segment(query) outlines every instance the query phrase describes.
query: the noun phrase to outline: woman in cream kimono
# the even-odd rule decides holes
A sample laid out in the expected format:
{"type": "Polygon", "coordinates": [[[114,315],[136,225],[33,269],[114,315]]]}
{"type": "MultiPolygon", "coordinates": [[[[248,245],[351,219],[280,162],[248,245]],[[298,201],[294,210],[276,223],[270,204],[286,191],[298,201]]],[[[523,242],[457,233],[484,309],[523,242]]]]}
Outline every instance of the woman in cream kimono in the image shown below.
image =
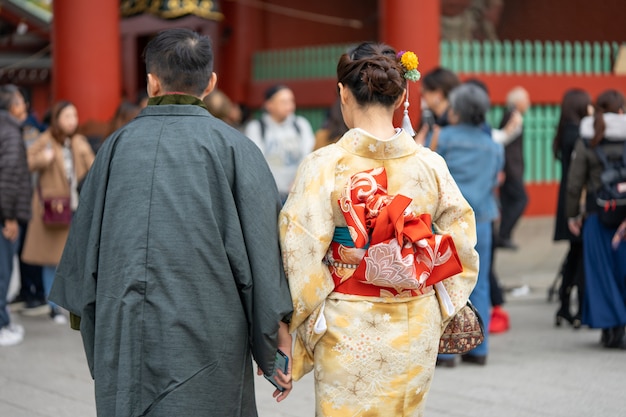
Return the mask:
{"type": "Polygon", "coordinates": [[[478,265],[474,214],[453,180],[442,158],[416,143],[406,131],[394,128],[392,121],[394,111],[403,101],[408,73],[417,67],[417,58],[410,52],[398,57],[393,49],[384,44],[364,43],[340,58],[337,70],[343,117],[350,130],[337,142],[310,154],[301,164],[291,193],[280,215],[280,230],[283,259],[294,303],[291,330],[297,332],[292,371],[295,380],[315,370],[316,416],[421,416],[434,371],[440,336],[448,321],[466,302],[476,282],[478,265]]]}

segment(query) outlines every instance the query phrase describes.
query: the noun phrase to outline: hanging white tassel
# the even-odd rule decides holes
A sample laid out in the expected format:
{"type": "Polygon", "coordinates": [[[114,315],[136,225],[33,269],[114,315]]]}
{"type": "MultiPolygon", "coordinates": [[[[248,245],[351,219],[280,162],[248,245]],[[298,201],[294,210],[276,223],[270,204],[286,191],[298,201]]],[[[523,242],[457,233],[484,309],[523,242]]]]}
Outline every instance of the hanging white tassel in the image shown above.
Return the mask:
{"type": "Polygon", "coordinates": [[[408,111],[409,103],[409,90],[407,85],[404,107],[403,116],[402,127],[411,137],[415,137],[415,132],[412,126],[408,111]]]}

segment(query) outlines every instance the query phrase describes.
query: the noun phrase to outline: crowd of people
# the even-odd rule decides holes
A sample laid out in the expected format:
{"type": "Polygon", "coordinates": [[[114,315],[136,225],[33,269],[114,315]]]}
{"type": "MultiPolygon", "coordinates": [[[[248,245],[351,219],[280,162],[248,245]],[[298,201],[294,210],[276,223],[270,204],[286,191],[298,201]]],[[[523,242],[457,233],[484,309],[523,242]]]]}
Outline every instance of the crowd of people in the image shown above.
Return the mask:
{"type": "MultiPolygon", "coordinates": [[[[509,331],[510,324],[494,262],[496,250],[517,250],[513,232],[529,201],[524,186],[524,117],[532,102],[526,89],[515,86],[506,97],[506,111],[495,128],[486,121],[491,102],[487,86],[478,79],[461,80],[450,70],[436,67],[421,78],[423,116],[415,134],[393,124],[395,110],[407,103],[407,83],[416,79],[417,56],[381,43],[363,42],[341,56],[337,67],[338,97],[322,127],[315,133],[307,119],[296,114],[294,92],[282,83],[267,89],[260,114],[246,121],[239,106],[216,88],[211,41],[185,28],[161,31],[145,48],[148,96],[143,104],[121,103],[106,134],[94,141],[80,133],[77,108],[69,101],[55,102],[44,124],[34,121],[19,87],[0,85],[0,347],[20,344],[26,332],[10,313],[47,314],[54,323],[68,323],[82,334],[90,371],[95,381],[98,415],[125,415],[120,405],[151,416],[188,415],[210,408],[220,415],[255,415],[252,358],[276,385],[275,400],[285,400],[297,379],[314,371],[316,415],[385,415],[390,409],[421,416],[436,366],[456,367],[457,355],[438,354],[439,337],[451,319],[470,299],[485,323],[484,342],[459,357],[461,362],[485,366],[489,353],[489,335],[509,331]],[[10,303],[7,298],[15,255],[20,261],[20,291],[10,303]],[[274,369],[277,350],[287,358],[287,371],[274,369]]],[[[626,350],[626,244],[626,217],[619,199],[603,198],[604,171],[624,166],[623,179],[615,187],[626,196],[626,105],[622,92],[610,89],[593,100],[583,89],[571,89],[564,96],[553,148],[562,170],[554,239],[571,242],[563,266],[556,323],[602,329],[602,346],[626,350]],[[577,294],[577,311],[571,312],[572,294],[577,294]]]]}

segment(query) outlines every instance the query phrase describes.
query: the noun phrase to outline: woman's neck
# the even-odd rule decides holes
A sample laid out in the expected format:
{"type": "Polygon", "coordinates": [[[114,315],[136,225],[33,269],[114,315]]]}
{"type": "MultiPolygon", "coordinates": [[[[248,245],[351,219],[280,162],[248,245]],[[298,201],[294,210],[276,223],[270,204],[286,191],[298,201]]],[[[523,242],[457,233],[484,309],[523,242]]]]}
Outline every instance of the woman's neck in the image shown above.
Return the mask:
{"type": "Polygon", "coordinates": [[[382,107],[370,107],[365,109],[355,111],[353,115],[353,127],[362,129],[377,138],[382,139],[388,139],[392,137],[396,134],[396,130],[393,124],[393,109],[389,109],[382,107]]]}

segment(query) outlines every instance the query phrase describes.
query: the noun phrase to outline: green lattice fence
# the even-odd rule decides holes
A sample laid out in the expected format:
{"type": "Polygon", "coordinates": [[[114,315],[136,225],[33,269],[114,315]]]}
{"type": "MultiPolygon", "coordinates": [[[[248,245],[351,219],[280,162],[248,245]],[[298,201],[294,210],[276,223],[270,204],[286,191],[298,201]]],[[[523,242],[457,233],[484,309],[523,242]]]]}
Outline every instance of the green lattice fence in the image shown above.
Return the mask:
{"type": "MultiPolygon", "coordinates": [[[[462,42],[442,41],[440,45],[440,65],[459,73],[509,74],[606,74],[611,73],[620,46],[618,42],[591,43],[587,42],[543,42],[520,41],[462,42]]],[[[350,48],[350,44],[262,51],[253,54],[253,81],[269,80],[329,78],[336,76],[336,66],[339,57],[350,48]]]]}
{"type": "Polygon", "coordinates": [[[275,50],[257,52],[253,56],[253,72],[252,76],[254,81],[275,80],[299,79],[331,78],[336,77],[336,68],[339,57],[349,49],[350,45],[346,44],[339,45],[329,45],[325,46],[275,50]]]}
{"type": "Polygon", "coordinates": [[[442,41],[440,45],[440,65],[459,73],[536,74],[605,74],[612,73],[614,62],[621,44],[615,42],[594,43],[586,42],[542,42],[520,41],[462,42],[442,41]]]}
{"type": "MultiPolygon", "coordinates": [[[[558,105],[550,105],[548,106],[532,106],[524,116],[524,149],[525,171],[524,178],[526,182],[551,182],[560,180],[560,163],[554,160],[552,152],[552,143],[556,130],[560,113],[560,109],[558,105]]],[[[505,106],[494,106],[489,112],[487,119],[492,126],[498,127],[505,110],[505,106]]]]}

